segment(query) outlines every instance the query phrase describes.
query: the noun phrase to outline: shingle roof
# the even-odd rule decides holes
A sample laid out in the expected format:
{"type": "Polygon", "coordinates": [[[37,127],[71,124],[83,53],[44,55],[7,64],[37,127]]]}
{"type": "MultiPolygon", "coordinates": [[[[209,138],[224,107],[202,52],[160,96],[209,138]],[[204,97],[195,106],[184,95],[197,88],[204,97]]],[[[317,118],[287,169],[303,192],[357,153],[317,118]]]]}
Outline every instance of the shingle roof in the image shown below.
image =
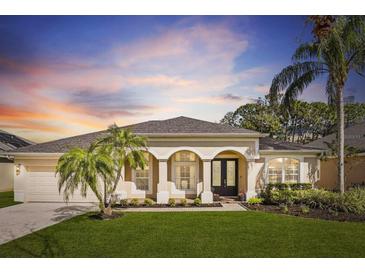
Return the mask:
{"type": "Polygon", "coordinates": [[[0,151],[8,151],[21,147],[27,146],[33,144],[35,143],[25,139],[9,133],[5,131],[1,130],[0,131],[0,151]]]}
{"type": "MultiPolygon", "coordinates": [[[[365,152],[365,121],[361,122],[353,125],[346,128],[345,129],[345,145],[353,147],[357,149],[361,152],[365,152]]],[[[334,133],[324,137],[307,144],[306,146],[308,146],[326,150],[328,147],[326,143],[331,143],[336,140],[336,133],[334,133]]]]}
{"type": "Polygon", "coordinates": [[[317,148],[310,147],[305,145],[295,143],[280,141],[273,139],[269,137],[262,137],[264,138],[260,138],[259,145],[259,150],[307,150],[317,150],[317,148]]]}
{"type": "MultiPolygon", "coordinates": [[[[235,128],[231,126],[180,116],[175,118],[164,120],[159,120],[149,121],[123,127],[131,129],[136,134],[148,136],[218,136],[258,136],[262,135],[258,132],[251,130],[239,128],[235,128]]],[[[91,143],[106,134],[106,130],[72,137],[38,144],[18,149],[14,152],[28,152],[51,153],[61,153],[65,152],[71,148],[76,147],[86,148],[91,143]]]]}

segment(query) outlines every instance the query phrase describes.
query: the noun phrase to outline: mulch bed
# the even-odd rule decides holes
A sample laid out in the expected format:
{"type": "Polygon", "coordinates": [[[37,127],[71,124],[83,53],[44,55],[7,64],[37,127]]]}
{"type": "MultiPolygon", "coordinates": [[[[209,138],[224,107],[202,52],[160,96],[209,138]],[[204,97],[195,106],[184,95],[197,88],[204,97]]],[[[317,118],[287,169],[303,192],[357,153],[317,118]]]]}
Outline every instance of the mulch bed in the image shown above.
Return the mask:
{"type": "Polygon", "coordinates": [[[308,218],[322,219],[327,220],[339,221],[364,222],[365,220],[365,215],[357,215],[355,214],[342,212],[332,213],[327,210],[317,209],[312,209],[311,207],[309,213],[303,213],[301,209],[300,205],[295,205],[288,207],[288,213],[283,213],[281,208],[277,205],[250,205],[246,203],[243,203],[244,206],[251,210],[267,212],[297,216],[308,218]]]}
{"type": "Polygon", "coordinates": [[[98,213],[90,215],[89,216],[90,219],[97,220],[111,220],[122,217],[125,214],[117,212],[113,212],[112,215],[107,215],[103,213],[98,213]]]}
{"type": "Polygon", "coordinates": [[[114,205],[113,208],[188,208],[199,207],[197,208],[208,207],[210,208],[215,207],[222,207],[221,203],[214,203],[210,204],[202,204],[198,206],[197,206],[193,204],[187,204],[186,206],[179,204],[177,204],[173,207],[170,206],[166,204],[159,204],[147,205],[143,204],[136,206],[129,205],[127,206],[117,205],[119,204],[114,205]]]}

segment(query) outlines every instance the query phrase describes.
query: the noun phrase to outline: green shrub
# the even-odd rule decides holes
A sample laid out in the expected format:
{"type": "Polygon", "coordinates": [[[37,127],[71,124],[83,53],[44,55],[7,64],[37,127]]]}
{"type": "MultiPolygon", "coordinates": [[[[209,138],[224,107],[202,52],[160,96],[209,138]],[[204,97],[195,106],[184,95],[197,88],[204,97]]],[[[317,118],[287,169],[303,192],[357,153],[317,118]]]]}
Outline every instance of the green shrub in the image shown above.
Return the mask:
{"type": "Polygon", "coordinates": [[[270,183],[266,186],[266,190],[267,188],[270,190],[304,190],[313,188],[311,183],[303,183],[291,182],[287,182],[285,183],[270,183]]]}
{"type": "Polygon", "coordinates": [[[289,211],[288,206],[285,204],[280,204],[279,207],[280,205],[280,210],[285,214],[287,214],[289,211]]]}
{"type": "Polygon", "coordinates": [[[304,214],[308,214],[310,212],[310,208],[308,206],[304,205],[302,205],[301,208],[301,212],[304,214]]]}
{"type": "Polygon", "coordinates": [[[265,199],[257,197],[253,197],[249,199],[248,199],[247,203],[251,205],[262,204],[264,200],[265,199]]]}
{"type": "Polygon", "coordinates": [[[332,212],[343,212],[357,214],[365,214],[365,188],[352,188],[343,194],[338,193],[321,189],[310,189],[290,190],[284,187],[280,190],[271,184],[260,194],[266,204],[273,204],[277,205],[284,204],[288,205],[297,204],[302,204],[312,208],[318,208],[324,210],[328,210],[332,212]]]}
{"type": "Polygon", "coordinates": [[[187,207],[187,200],[184,198],[180,200],[180,204],[185,207],[186,205],[187,207]]]}
{"type": "Polygon", "coordinates": [[[194,205],[196,206],[200,206],[201,204],[201,199],[197,197],[197,198],[194,199],[194,205]]]}
{"type": "Polygon", "coordinates": [[[168,203],[169,206],[171,207],[175,207],[176,206],[176,202],[174,198],[169,198],[168,203]]]}
{"type": "Polygon", "coordinates": [[[128,206],[128,199],[124,199],[120,200],[120,205],[123,206],[128,206]]]}
{"type": "Polygon", "coordinates": [[[364,214],[365,212],[365,189],[356,187],[357,188],[353,188],[346,192],[342,195],[339,194],[340,198],[338,200],[338,206],[337,210],[356,214],[364,214]]]}
{"type": "Polygon", "coordinates": [[[336,203],[337,194],[333,192],[322,190],[310,189],[312,190],[308,190],[298,191],[297,196],[297,201],[301,203],[306,205],[312,208],[316,208],[325,209],[332,206],[336,203]]]}
{"type": "Polygon", "coordinates": [[[147,197],[144,201],[144,204],[148,206],[152,206],[154,203],[154,201],[152,199],[148,198],[147,197]]]}
{"type": "Polygon", "coordinates": [[[286,189],[284,190],[272,190],[270,194],[269,199],[271,204],[280,204],[293,205],[296,200],[296,192],[291,190],[286,189]]]}
{"type": "Polygon", "coordinates": [[[130,203],[131,206],[138,206],[139,204],[139,200],[136,198],[135,198],[131,200],[130,203]]]}
{"type": "Polygon", "coordinates": [[[291,183],[290,185],[290,189],[293,190],[307,190],[312,189],[313,186],[312,183],[291,183]]]}

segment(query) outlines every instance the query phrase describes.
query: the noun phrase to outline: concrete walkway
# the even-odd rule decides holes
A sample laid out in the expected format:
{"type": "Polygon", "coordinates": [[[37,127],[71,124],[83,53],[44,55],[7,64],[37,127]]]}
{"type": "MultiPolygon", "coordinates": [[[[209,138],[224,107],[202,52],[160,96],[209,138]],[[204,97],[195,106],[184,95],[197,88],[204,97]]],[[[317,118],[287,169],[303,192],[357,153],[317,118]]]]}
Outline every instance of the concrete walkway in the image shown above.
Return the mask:
{"type": "Polygon", "coordinates": [[[75,204],[55,203],[26,203],[7,207],[0,209],[0,244],[2,244],[12,240],[57,223],[92,210],[98,209],[95,205],[87,203],[75,204]]]}
{"type": "Polygon", "coordinates": [[[246,211],[247,209],[243,207],[236,203],[228,204],[223,203],[221,207],[189,207],[183,208],[185,207],[176,207],[154,208],[135,208],[117,209],[124,212],[200,212],[204,211],[209,212],[215,211],[213,212],[222,211],[220,212],[229,211],[246,211]]]}

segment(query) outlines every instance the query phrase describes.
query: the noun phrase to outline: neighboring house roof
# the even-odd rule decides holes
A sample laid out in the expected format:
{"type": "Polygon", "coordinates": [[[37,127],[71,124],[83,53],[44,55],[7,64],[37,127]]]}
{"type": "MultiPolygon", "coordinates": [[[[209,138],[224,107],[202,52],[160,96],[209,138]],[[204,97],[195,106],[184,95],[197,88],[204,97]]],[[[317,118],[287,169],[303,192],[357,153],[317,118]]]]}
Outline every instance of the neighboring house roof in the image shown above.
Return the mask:
{"type": "Polygon", "coordinates": [[[262,137],[264,138],[260,138],[259,146],[259,150],[292,150],[290,151],[297,150],[317,150],[317,148],[315,148],[301,144],[288,142],[276,140],[269,137],[262,137]]]}
{"type": "MultiPolygon", "coordinates": [[[[196,119],[181,116],[175,118],[164,120],[159,120],[149,121],[121,127],[131,129],[136,134],[152,137],[167,136],[176,136],[191,137],[200,136],[204,137],[208,136],[217,137],[227,137],[231,136],[244,137],[260,137],[265,135],[255,131],[241,128],[237,128],[227,125],[204,121],[196,119]]],[[[17,149],[15,152],[24,152],[55,153],[61,153],[65,152],[71,148],[76,147],[86,148],[91,143],[106,134],[106,130],[72,137],[71,137],[39,144],[31,145],[32,146],[17,149]]]]}
{"type": "MultiPolygon", "coordinates": [[[[345,129],[345,145],[356,148],[357,149],[361,152],[365,152],[365,121],[362,121],[346,128],[345,129]]],[[[308,146],[316,148],[325,150],[328,149],[327,143],[331,143],[335,141],[336,139],[336,133],[334,133],[309,143],[305,146],[308,146]]]]}
{"type": "Polygon", "coordinates": [[[34,144],[34,143],[30,141],[15,135],[14,135],[2,130],[0,130],[0,151],[8,151],[34,144]]]}

